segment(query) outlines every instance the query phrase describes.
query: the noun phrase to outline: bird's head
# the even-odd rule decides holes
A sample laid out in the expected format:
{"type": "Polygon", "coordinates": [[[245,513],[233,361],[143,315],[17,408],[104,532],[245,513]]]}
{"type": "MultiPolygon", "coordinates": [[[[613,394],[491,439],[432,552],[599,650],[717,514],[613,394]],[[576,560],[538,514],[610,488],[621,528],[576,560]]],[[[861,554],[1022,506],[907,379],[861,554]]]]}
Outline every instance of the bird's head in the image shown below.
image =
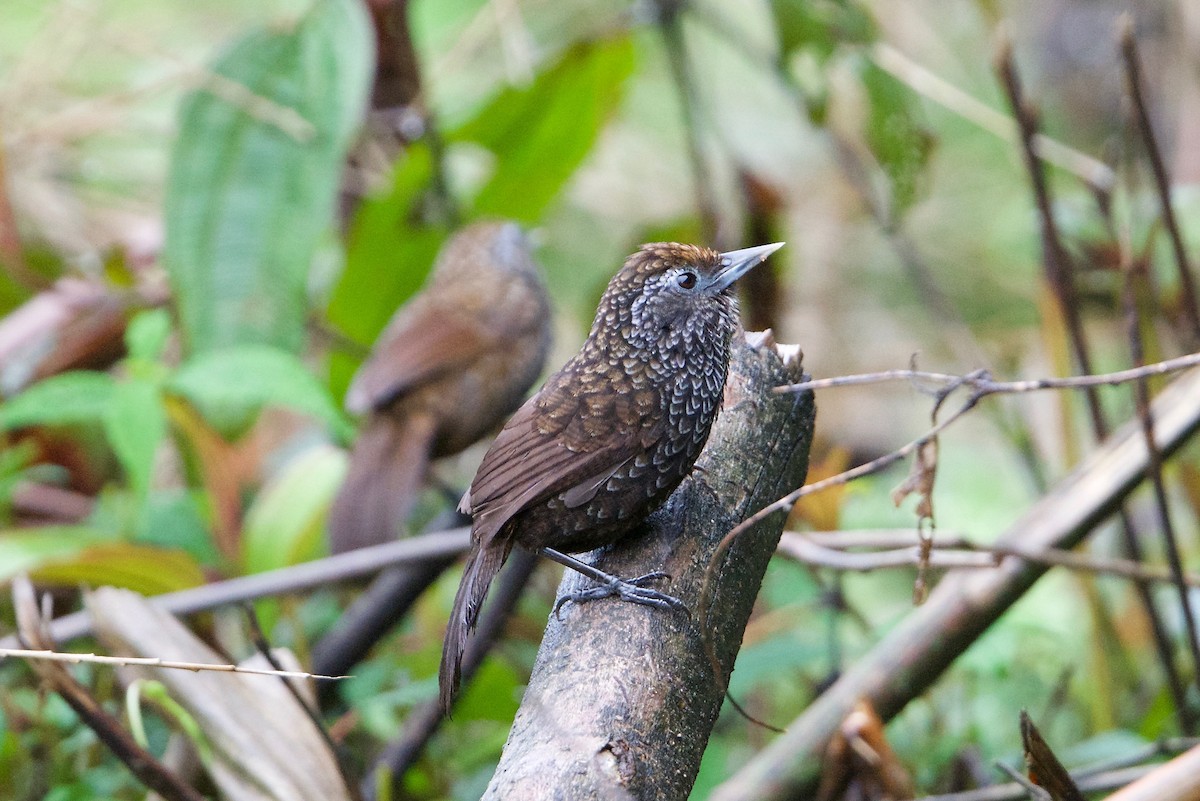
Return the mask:
{"type": "Polygon", "coordinates": [[[614,323],[627,339],[675,337],[692,332],[704,337],[712,327],[730,328],[736,311],[732,288],[735,281],[784,244],[776,243],[722,253],[706,247],[676,243],[653,243],[644,245],[628,259],[611,282],[600,305],[593,331],[602,326],[612,331],[614,323]]]}
{"type": "Polygon", "coordinates": [[[474,280],[487,280],[508,275],[526,277],[540,283],[540,271],[533,257],[533,245],[521,227],[514,222],[489,220],[471,223],[460,230],[448,240],[439,254],[434,269],[435,280],[449,281],[474,280]]]}

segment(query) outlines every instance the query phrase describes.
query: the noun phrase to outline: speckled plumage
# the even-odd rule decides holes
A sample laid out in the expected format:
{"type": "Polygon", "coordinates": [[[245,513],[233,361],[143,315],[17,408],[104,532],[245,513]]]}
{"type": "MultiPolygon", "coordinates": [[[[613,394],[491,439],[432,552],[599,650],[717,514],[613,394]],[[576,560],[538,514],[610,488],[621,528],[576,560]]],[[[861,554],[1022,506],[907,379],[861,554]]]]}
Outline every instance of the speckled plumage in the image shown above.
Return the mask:
{"type": "Polygon", "coordinates": [[[458,668],[467,632],[473,627],[489,584],[514,545],[578,553],[619,541],[669,496],[691,470],[706,441],[720,405],[728,367],[730,342],[738,320],[728,256],[707,248],[673,243],[646,244],[628,259],[605,291],[588,337],[580,351],[511,417],[485,456],[462,507],[473,515],[473,544],[447,632],[441,672],[442,704],[447,709],[458,684],[458,668]]]}

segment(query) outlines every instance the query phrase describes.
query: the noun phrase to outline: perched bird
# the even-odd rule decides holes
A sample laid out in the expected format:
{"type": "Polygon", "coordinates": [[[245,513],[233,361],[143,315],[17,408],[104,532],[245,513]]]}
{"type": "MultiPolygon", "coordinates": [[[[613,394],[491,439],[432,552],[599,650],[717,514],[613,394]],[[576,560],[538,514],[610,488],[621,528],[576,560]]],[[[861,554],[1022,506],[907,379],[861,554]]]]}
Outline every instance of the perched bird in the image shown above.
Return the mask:
{"type": "Polygon", "coordinates": [[[394,315],[349,387],[344,404],[351,413],[370,415],[355,444],[346,478],[330,510],[328,529],[332,551],[341,552],[393,539],[417,496],[430,460],[460,452],[496,427],[517,407],[543,368],[551,336],[548,298],[528,240],[516,224],[499,222],[473,223],[452,237],[440,253],[425,287],[394,315]]]}
{"type": "Polygon", "coordinates": [[[642,585],[664,575],[656,572],[630,580],[617,579],[568,556],[617,542],[666,499],[691,470],[708,436],[722,400],[732,336],[738,323],[732,283],[783,245],[779,243],[724,253],[683,243],[646,244],[629,258],[608,285],[583,348],[511,417],[484,457],[461,508],[473,516],[472,545],[448,625],[440,670],[440,703],[447,712],[456,693],[467,635],[475,624],[489,586],[515,545],[536,551],[598,580],[602,585],[573,599],[580,600],[615,595],[625,600],[661,607],[683,607],[678,600],[642,585]]]}

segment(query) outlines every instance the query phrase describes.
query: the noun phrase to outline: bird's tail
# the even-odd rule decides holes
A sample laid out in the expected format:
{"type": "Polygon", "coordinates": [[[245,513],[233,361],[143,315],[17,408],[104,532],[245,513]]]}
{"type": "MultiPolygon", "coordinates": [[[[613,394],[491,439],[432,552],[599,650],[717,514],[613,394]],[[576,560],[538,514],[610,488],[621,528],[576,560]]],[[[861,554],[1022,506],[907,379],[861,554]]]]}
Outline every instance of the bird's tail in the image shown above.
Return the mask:
{"type": "Polygon", "coordinates": [[[468,558],[447,627],[439,675],[439,702],[444,713],[448,713],[459,688],[462,661],[468,635],[475,625],[489,588],[508,556],[509,548],[497,543],[493,540],[473,549],[468,558]]]}
{"type": "Polygon", "coordinates": [[[351,455],[348,473],[330,510],[328,524],[330,547],[335,554],[392,540],[410,511],[422,486],[428,462],[428,456],[435,430],[435,422],[427,415],[396,416],[385,413],[375,413],[360,433],[351,455]]]}

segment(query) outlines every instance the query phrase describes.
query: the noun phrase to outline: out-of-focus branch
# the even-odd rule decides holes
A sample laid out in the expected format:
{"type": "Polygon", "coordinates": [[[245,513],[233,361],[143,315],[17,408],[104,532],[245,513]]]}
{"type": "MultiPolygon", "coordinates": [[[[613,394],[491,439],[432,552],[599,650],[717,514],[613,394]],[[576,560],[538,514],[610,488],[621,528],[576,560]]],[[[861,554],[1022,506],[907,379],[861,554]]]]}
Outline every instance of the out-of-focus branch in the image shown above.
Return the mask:
{"type": "Polygon", "coordinates": [[[1171,200],[1171,184],[1152,125],[1144,96],[1141,61],[1136,42],[1132,17],[1127,13],[1120,18],[1118,35],[1125,68],[1127,90],[1132,103],[1133,114],[1150,164],[1164,222],[1171,244],[1180,284],[1180,301],[1190,329],[1190,342],[1193,347],[1200,344],[1200,308],[1197,304],[1196,289],[1188,256],[1171,200]]]}
{"type": "MultiPolygon", "coordinates": [[[[1013,118],[979,100],[918,63],[887,43],[877,42],[871,47],[871,55],[876,65],[908,86],[914,91],[982,129],[1015,144],[1017,140],[1017,126],[1013,118]]],[[[1071,173],[1090,187],[1095,192],[1105,195],[1111,194],[1115,186],[1116,176],[1112,168],[1097,159],[1043,133],[1034,134],[1032,142],[1035,154],[1047,163],[1071,173]]]]}
{"type": "MultiPolygon", "coordinates": [[[[1143,583],[1172,583],[1176,581],[1171,569],[1151,566],[1129,560],[1106,558],[1060,549],[1035,550],[1018,546],[986,545],[959,542],[947,543],[938,538],[933,542],[929,562],[932,567],[956,569],[987,569],[999,567],[1008,557],[1048,566],[1056,566],[1082,572],[1115,576],[1143,583]]],[[[841,570],[863,572],[920,564],[920,548],[916,545],[876,551],[850,553],[829,544],[836,542],[836,533],[821,540],[806,533],[784,532],[779,547],[780,554],[807,564],[841,570]]],[[[1200,587],[1200,575],[1187,574],[1182,578],[1189,587],[1200,587]]],[[[909,541],[915,536],[907,531],[909,541]]]]}
{"type": "Polygon", "coordinates": [[[1115,793],[1107,797],[1107,801],[1200,801],[1200,746],[1197,746],[1159,767],[1115,793]]]}
{"type": "Polygon", "coordinates": [[[718,206],[713,192],[710,166],[705,155],[699,128],[699,116],[696,109],[699,99],[689,60],[688,53],[680,19],[681,3],[676,0],[655,0],[658,13],[658,24],[665,46],[679,100],[690,164],[702,239],[709,245],[722,247],[717,240],[720,231],[718,206]]]}
{"type": "MultiPolygon", "coordinates": [[[[1076,293],[1073,261],[1064,245],[1054,216],[1049,189],[1040,160],[1036,156],[1034,142],[1039,122],[1036,112],[1025,99],[1013,56],[1011,41],[1003,35],[996,56],[996,69],[1017,123],[1021,148],[1041,223],[1040,231],[1043,248],[1043,269],[1046,282],[1052,291],[1065,326],[1076,365],[1081,373],[1091,373],[1091,359],[1076,293]]],[[[1182,679],[1175,667],[1169,633],[1147,588],[1137,584],[1135,591],[1150,624],[1157,651],[1182,729],[1190,733],[1192,724],[1182,679]]],[[[1143,561],[1141,535],[1127,511],[1122,507],[1119,511],[1120,526],[1127,553],[1134,561],[1143,561]]],[[[1094,388],[1085,388],[1085,394],[1093,433],[1098,442],[1107,436],[1109,424],[1094,388]]],[[[1151,437],[1150,476],[1154,475],[1153,439],[1151,437]]],[[[1200,670],[1200,651],[1193,650],[1197,655],[1196,667],[1200,670]]],[[[1194,625],[1189,623],[1189,633],[1195,641],[1194,625]]],[[[1106,210],[1112,205],[1102,201],[1101,207],[1106,210]]],[[[1148,425],[1148,418],[1143,414],[1142,419],[1148,425]]],[[[1190,622],[1191,615],[1185,610],[1190,622]]]]}
{"type": "MultiPolygon", "coordinates": [[[[1014,559],[987,573],[955,573],[943,579],[923,606],[916,608],[852,666],[774,741],[711,795],[713,801],[753,798],[765,801],[802,796],[818,773],[825,744],[857,701],[865,697],[886,721],[934,682],[946,667],[985,631],[1046,572],[1046,567],[1014,559]]],[[[1115,510],[1145,476],[1149,459],[1139,422],[1127,423],[1015,522],[997,542],[1001,547],[1016,546],[1035,551],[1070,548],[1115,510]]],[[[1200,373],[1191,373],[1170,384],[1153,402],[1156,444],[1166,459],[1200,428],[1200,373]]]]}

